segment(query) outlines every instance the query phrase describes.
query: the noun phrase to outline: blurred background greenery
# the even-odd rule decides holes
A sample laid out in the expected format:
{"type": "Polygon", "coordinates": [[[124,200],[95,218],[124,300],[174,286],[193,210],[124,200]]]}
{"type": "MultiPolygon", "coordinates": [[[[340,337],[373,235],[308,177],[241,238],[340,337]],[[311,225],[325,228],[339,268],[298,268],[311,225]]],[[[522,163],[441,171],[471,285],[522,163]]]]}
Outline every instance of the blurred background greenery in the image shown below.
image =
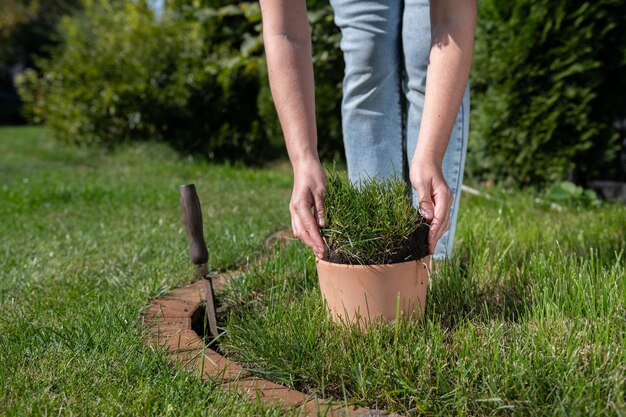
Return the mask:
{"type": "MultiPolygon", "coordinates": [[[[220,0],[1,0],[0,33],[0,124],[43,123],[57,139],[71,143],[113,146],[121,141],[164,140],[179,151],[214,159],[259,164],[285,156],[281,133],[268,88],[261,35],[261,19],[258,3],[220,0]]],[[[470,81],[473,89],[471,131],[466,173],[470,183],[497,183],[507,186],[545,188],[567,179],[585,187],[597,180],[626,181],[626,3],[621,0],[575,1],[559,0],[480,0],[474,64],[470,81]]],[[[340,36],[327,0],[308,0],[313,40],[319,142],[321,155],[325,160],[342,159],[340,107],[343,61],[339,47],[340,36]]]]}

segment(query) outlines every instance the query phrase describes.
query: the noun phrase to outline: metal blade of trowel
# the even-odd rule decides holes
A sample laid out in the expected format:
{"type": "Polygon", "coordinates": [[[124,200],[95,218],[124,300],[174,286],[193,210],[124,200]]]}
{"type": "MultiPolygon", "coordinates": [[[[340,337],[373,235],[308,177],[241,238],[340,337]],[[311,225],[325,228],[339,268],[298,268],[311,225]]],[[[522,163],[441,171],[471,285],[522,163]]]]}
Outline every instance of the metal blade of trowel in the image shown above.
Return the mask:
{"type": "Polygon", "coordinates": [[[196,266],[198,275],[205,281],[205,292],[206,310],[209,326],[209,331],[213,337],[217,337],[218,333],[217,326],[215,303],[211,278],[208,274],[207,268],[208,256],[208,252],[203,233],[202,213],[199,199],[194,184],[187,184],[180,187],[180,203],[185,227],[189,243],[189,252],[192,263],[196,266]]]}

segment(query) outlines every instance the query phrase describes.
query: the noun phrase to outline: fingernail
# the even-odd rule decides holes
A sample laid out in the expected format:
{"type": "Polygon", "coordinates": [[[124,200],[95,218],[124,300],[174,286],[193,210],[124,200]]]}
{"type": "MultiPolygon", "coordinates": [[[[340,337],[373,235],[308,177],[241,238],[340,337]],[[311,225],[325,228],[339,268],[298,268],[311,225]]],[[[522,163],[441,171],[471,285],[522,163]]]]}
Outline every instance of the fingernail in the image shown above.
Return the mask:
{"type": "Polygon", "coordinates": [[[427,210],[420,208],[419,211],[420,214],[424,217],[428,218],[432,216],[432,214],[430,210],[427,210]]]}

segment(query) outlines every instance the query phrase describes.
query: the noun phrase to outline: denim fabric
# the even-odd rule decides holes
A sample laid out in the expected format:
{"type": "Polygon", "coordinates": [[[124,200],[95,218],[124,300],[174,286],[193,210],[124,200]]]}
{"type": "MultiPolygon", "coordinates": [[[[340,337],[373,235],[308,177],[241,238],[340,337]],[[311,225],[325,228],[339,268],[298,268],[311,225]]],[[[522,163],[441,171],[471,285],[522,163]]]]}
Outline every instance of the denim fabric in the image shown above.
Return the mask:
{"type": "MultiPolygon", "coordinates": [[[[335,22],[342,32],[341,46],[345,62],[342,109],[343,136],[350,180],[356,182],[365,177],[388,178],[395,175],[409,177],[403,170],[409,164],[416,146],[424,101],[427,68],[430,49],[430,8],[428,0],[331,0],[335,15],[335,22]],[[406,108],[406,120],[403,121],[403,108],[406,108]]],[[[444,176],[455,198],[451,213],[450,229],[438,242],[434,256],[435,260],[445,258],[451,254],[461,192],[469,126],[469,86],[467,86],[443,161],[444,176]]],[[[411,199],[416,207],[419,199],[414,192],[411,199]]]]}

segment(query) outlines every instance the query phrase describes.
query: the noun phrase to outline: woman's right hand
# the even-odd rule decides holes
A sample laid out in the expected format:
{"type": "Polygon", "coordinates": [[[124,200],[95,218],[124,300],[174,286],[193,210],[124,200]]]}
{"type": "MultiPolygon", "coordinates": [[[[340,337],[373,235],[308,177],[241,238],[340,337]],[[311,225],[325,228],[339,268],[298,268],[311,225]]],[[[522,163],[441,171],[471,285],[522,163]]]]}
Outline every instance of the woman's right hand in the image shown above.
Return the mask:
{"type": "Polygon", "coordinates": [[[294,184],[289,208],[291,215],[292,229],[295,236],[312,249],[318,258],[323,259],[324,255],[324,243],[318,227],[323,227],[325,222],[324,203],[326,192],[327,177],[318,159],[312,159],[294,164],[294,184]]]}

